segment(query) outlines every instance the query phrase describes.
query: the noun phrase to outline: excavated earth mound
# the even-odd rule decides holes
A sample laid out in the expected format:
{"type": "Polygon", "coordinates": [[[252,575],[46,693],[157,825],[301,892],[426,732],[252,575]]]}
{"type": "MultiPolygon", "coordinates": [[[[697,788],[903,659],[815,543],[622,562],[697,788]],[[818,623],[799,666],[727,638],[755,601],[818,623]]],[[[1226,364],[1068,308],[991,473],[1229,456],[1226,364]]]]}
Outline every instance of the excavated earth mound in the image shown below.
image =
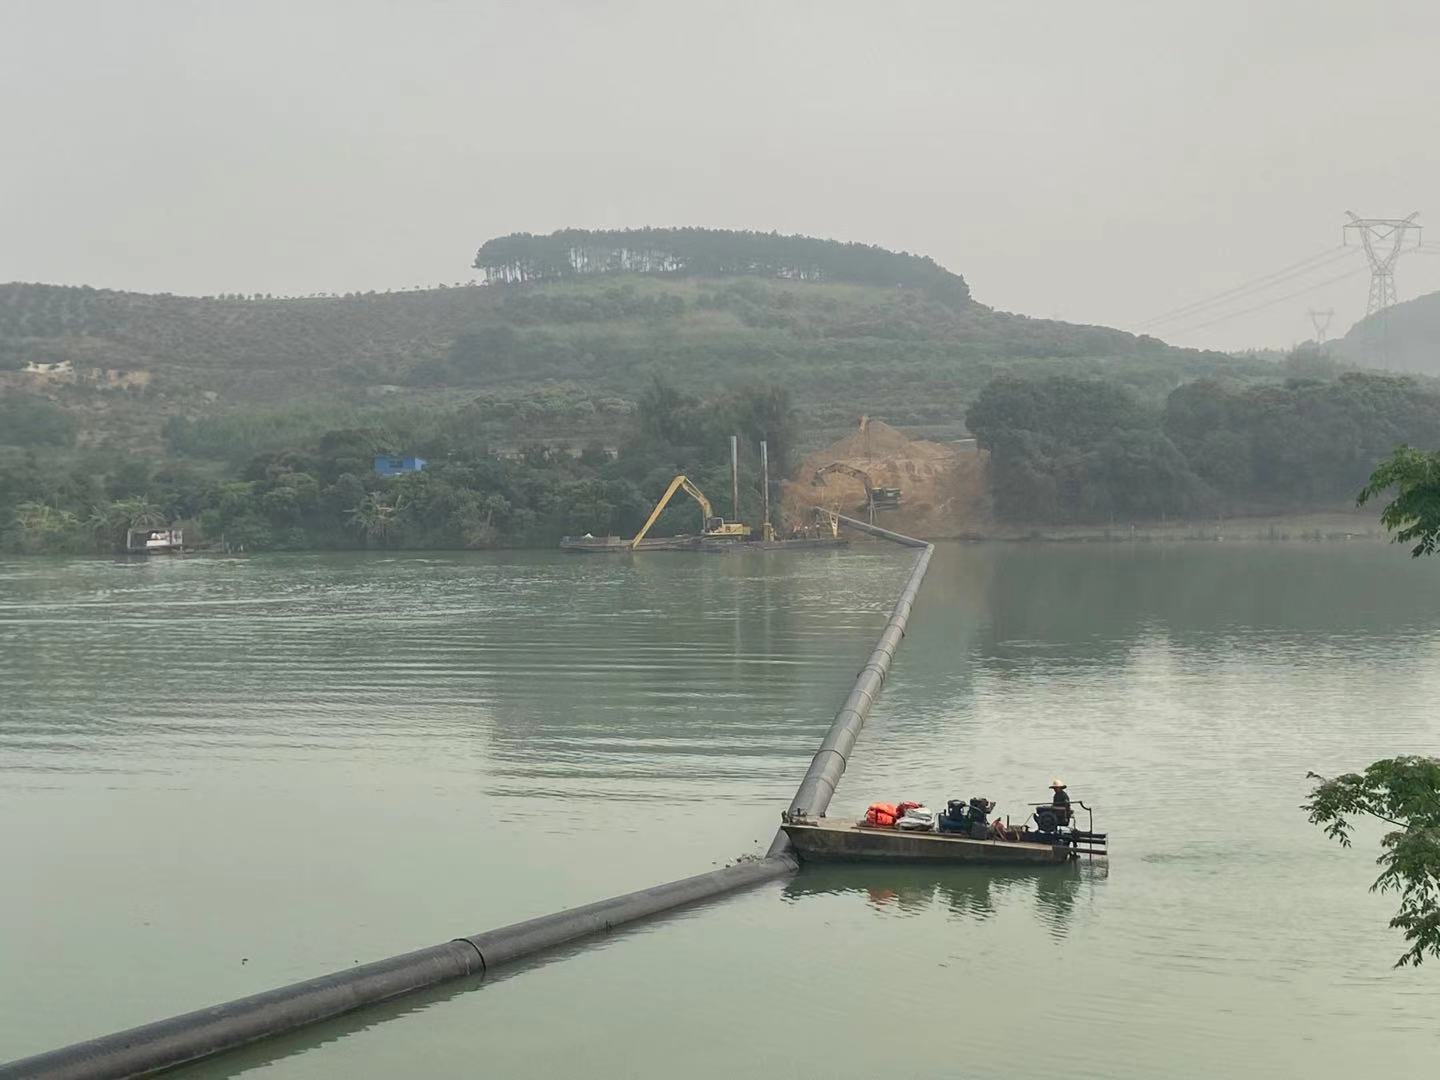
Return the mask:
{"type": "Polygon", "coordinates": [[[865,502],[863,482],[851,476],[829,472],[820,484],[813,483],[817,472],[836,461],[867,473],[874,487],[893,487],[901,489],[900,509],[876,511],[876,524],[922,538],[980,537],[988,532],[992,521],[988,496],[988,454],[970,443],[950,444],[911,439],[884,422],[863,420],[858,431],[807,457],[783,487],[784,512],[788,521],[805,520],[811,506],[820,505],[854,516],[862,516],[865,502]]]}

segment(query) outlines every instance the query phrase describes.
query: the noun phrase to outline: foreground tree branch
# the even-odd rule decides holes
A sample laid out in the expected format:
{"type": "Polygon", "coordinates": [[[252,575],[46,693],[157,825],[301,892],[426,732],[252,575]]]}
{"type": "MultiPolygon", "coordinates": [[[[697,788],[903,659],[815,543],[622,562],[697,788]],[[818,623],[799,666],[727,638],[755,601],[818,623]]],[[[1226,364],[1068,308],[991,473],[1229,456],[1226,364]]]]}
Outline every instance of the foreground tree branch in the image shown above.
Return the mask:
{"type": "Polygon", "coordinates": [[[1351,773],[1328,779],[1311,772],[1308,777],[1318,781],[1303,807],[1312,823],[1324,827],[1326,834],[1348,848],[1351,844],[1354,817],[1370,816],[1396,827],[1381,838],[1382,853],[1375,862],[1382,868],[1371,891],[1399,893],[1400,907],[1388,925],[1403,932],[1409,947],[1397,960],[1396,967],[1419,965],[1427,955],[1440,959],[1440,759],[1418,756],[1404,756],[1376,761],[1362,773],[1351,773]]]}
{"type": "Polygon", "coordinates": [[[1376,468],[1357,498],[1357,505],[1363,505],[1394,487],[1397,493],[1381,512],[1381,523],[1393,533],[1396,542],[1415,543],[1411,554],[1416,557],[1434,554],[1440,542],[1440,452],[1426,452],[1402,445],[1376,468]]]}

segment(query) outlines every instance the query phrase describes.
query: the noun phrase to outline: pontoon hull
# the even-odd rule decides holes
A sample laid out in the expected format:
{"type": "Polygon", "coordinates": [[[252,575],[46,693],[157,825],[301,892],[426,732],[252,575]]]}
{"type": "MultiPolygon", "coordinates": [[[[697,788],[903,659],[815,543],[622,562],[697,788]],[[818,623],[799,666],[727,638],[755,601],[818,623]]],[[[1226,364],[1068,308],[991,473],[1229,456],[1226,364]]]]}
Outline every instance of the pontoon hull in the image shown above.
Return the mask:
{"type": "Polygon", "coordinates": [[[786,823],[782,826],[803,861],[878,862],[921,864],[1062,864],[1074,857],[1072,849],[1064,845],[972,839],[948,834],[906,831],[890,828],[873,828],[823,820],[807,823],[786,823]]]}

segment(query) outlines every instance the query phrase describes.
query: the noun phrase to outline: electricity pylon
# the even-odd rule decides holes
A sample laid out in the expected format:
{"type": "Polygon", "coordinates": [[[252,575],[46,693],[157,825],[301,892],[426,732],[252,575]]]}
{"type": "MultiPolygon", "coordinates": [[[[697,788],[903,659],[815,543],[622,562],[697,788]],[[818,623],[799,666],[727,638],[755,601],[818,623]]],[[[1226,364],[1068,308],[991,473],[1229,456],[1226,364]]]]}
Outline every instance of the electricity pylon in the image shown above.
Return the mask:
{"type": "Polygon", "coordinates": [[[1315,339],[1317,344],[1322,345],[1326,342],[1329,328],[1334,315],[1334,308],[1319,310],[1311,308],[1308,313],[1315,330],[1315,339]]]}
{"type": "Polygon", "coordinates": [[[1403,250],[1406,233],[1412,229],[1416,232],[1418,246],[1421,226],[1416,223],[1417,211],[1402,219],[1361,218],[1350,211],[1345,211],[1351,220],[1342,229],[1342,238],[1347,244],[1351,229],[1357,230],[1371,269],[1371,280],[1366,315],[1371,315],[1394,304],[1397,300],[1394,280],[1394,266],[1403,250]]]}

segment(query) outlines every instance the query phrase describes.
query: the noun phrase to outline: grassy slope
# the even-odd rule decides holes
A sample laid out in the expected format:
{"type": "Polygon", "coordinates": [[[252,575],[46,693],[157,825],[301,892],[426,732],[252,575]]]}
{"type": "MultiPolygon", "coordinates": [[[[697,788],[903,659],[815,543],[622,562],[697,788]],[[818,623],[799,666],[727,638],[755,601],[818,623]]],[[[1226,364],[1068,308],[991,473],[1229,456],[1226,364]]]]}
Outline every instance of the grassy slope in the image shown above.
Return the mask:
{"type": "MultiPolygon", "coordinates": [[[[813,443],[826,440],[864,411],[897,423],[960,434],[965,406],[986,381],[1000,371],[1064,370],[1111,374],[1157,396],[1186,379],[1220,372],[1248,378],[1274,374],[1268,363],[1173,348],[1117,331],[1002,314],[975,303],[954,310],[911,291],[753,279],[667,279],[631,276],[517,287],[473,287],[321,299],[218,300],[25,285],[0,285],[0,353],[31,361],[148,371],[155,381],[144,391],[45,384],[43,390],[79,415],[93,442],[106,438],[130,447],[152,440],[164,415],[291,409],[346,421],[376,408],[468,401],[481,395],[494,422],[515,438],[604,433],[655,374],[698,392],[742,381],[773,381],[789,386],[801,408],[813,443]],[[509,326],[520,345],[513,355],[486,357],[462,371],[444,364],[457,336],[509,326]],[[668,312],[645,311],[646,298],[668,298],[668,312]]],[[[38,387],[31,376],[0,375],[0,394],[38,387]]]]}

